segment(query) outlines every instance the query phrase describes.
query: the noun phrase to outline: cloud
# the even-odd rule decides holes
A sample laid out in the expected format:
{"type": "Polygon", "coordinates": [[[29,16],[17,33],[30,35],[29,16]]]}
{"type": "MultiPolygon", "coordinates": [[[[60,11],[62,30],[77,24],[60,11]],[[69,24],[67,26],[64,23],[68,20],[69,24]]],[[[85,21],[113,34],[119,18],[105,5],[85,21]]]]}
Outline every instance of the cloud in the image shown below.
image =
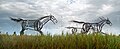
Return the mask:
{"type": "Polygon", "coordinates": [[[111,5],[102,5],[102,8],[97,11],[102,15],[105,15],[110,13],[113,12],[114,9],[113,8],[111,5]]]}

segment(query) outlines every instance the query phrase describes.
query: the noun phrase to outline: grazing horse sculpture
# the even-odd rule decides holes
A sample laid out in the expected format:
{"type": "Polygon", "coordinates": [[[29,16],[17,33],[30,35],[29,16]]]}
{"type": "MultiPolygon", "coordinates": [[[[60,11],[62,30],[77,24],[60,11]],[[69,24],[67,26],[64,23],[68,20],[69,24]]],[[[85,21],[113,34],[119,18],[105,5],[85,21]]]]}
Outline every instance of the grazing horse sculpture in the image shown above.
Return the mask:
{"type": "Polygon", "coordinates": [[[46,23],[51,20],[54,24],[57,23],[57,19],[52,15],[47,15],[49,16],[45,16],[40,18],[36,20],[24,20],[20,18],[16,19],[10,17],[11,19],[12,20],[17,22],[21,22],[22,30],[20,31],[20,35],[23,35],[25,30],[29,30],[27,29],[32,30],[38,31],[42,36],[43,34],[43,32],[41,30],[46,23]]]}
{"type": "Polygon", "coordinates": [[[106,34],[100,31],[102,31],[102,27],[106,24],[110,25],[111,27],[112,24],[108,18],[106,19],[103,17],[98,17],[102,20],[97,23],[93,23],[85,22],[81,22],[73,20],[70,22],[80,23],[78,24],[83,24],[81,30],[82,28],[81,33],[89,33],[87,32],[91,29],[95,32],[99,32],[104,34],[106,34]]]}
{"type": "Polygon", "coordinates": [[[82,28],[72,27],[64,27],[68,29],[73,29],[71,30],[72,34],[76,33],[78,30],[76,29],[80,29],[82,28]]]}
{"type": "Polygon", "coordinates": [[[77,32],[77,28],[75,27],[65,27],[65,28],[69,29],[73,29],[71,30],[72,34],[73,34],[77,32]]]}

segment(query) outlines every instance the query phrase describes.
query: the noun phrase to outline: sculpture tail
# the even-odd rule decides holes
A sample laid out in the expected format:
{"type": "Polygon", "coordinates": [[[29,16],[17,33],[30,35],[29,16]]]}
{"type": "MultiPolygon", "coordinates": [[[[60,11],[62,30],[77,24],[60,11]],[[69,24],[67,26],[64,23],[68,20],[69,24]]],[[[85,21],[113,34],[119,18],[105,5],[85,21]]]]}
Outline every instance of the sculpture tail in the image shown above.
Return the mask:
{"type": "Polygon", "coordinates": [[[81,22],[74,20],[70,21],[71,22],[80,23],[84,23],[86,22],[81,22]]]}
{"type": "Polygon", "coordinates": [[[19,22],[23,20],[24,19],[19,18],[17,19],[10,17],[10,19],[16,22],[19,22]]]}

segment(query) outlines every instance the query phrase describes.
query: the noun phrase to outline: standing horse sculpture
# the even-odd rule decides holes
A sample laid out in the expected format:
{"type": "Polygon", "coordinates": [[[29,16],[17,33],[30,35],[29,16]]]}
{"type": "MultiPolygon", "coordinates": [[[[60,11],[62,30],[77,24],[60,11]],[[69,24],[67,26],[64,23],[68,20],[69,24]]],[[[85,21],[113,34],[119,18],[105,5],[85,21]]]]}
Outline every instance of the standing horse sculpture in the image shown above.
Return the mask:
{"type": "Polygon", "coordinates": [[[80,23],[78,24],[83,24],[82,28],[81,33],[88,33],[91,28],[94,32],[97,32],[105,34],[106,33],[100,32],[102,31],[102,27],[106,24],[110,25],[111,27],[112,24],[108,18],[106,20],[103,16],[103,19],[102,17],[98,17],[102,20],[97,23],[88,23],[90,22],[86,23],[88,22],[82,22],[76,21],[74,20],[70,22],[80,23]]]}
{"type": "Polygon", "coordinates": [[[54,24],[57,23],[57,19],[52,15],[47,15],[49,16],[45,16],[40,18],[36,20],[24,20],[20,18],[16,19],[10,17],[11,19],[12,20],[17,22],[21,22],[22,30],[20,31],[20,35],[23,35],[25,30],[29,30],[27,29],[32,30],[38,31],[42,36],[43,34],[43,32],[41,30],[46,23],[51,20],[54,24]]]}

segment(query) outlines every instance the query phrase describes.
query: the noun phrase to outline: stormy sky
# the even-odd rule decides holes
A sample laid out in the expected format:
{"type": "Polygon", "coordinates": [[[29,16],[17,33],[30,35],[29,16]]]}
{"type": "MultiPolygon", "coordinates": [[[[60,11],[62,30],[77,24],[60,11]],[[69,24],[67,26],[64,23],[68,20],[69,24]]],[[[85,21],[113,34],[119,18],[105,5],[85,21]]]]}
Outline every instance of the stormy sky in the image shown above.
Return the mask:
{"type": "MultiPolygon", "coordinates": [[[[49,33],[52,34],[61,34],[62,31],[66,32],[67,31],[69,32],[70,30],[65,28],[65,27],[70,26],[75,26],[79,27],[79,24],[77,24],[69,22],[71,20],[75,20],[89,22],[98,22],[101,20],[97,19],[102,16],[106,18],[109,18],[110,20],[113,24],[112,26],[106,25],[103,27],[103,32],[111,33],[116,34],[120,34],[120,21],[119,23],[120,19],[120,1],[118,0],[0,0],[0,31],[3,32],[8,32],[9,34],[13,34],[14,31],[17,32],[18,35],[19,33],[21,29],[21,28],[20,24],[10,20],[9,17],[13,17],[27,19],[31,20],[32,19],[37,19],[46,15],[52,14],[53,15],[57,18],[58,22],[58,23],[54,25],[52,22],[48,22],[44,27],[42,30],[44,33],[45,34],[49,33]]],[[[26,33],[24,34],[37,34],[38,32],[33,31],[29,30],[24,32],[26,33]]]]}

